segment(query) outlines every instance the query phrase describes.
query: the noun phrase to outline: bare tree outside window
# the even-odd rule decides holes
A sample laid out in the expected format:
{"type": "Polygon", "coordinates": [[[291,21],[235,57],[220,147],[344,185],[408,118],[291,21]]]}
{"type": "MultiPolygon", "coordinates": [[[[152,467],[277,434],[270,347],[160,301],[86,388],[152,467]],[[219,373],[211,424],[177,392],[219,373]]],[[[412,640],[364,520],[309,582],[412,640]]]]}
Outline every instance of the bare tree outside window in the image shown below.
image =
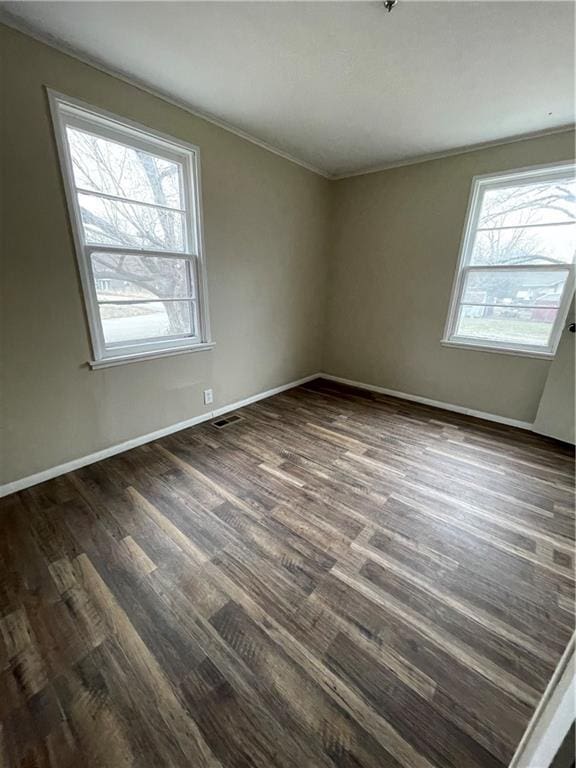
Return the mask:
{"type": "Polygon", "coordinates": [[[574,253],[573,235],[566,231],[567,239],[549,238],[549,234],[543,236],[544,228],[551,224],[568,224],[576,221],[576,184],[544,184],[535,186],[529,185],[489,191],[484,197],[479,229],[486,234],[476,243],[477,253],[473,261],[480,264],[566,263],[572,260],[574,253]],[[563,240],[568,250],[562,249],[564,259],[556,249],[562,246],[563,240]]]}
{"type": "MultiPolygon", "coordinates": [[[[479,230],[474,249],[472,263],[483,265],[536,265],[569,263],[573,260],[575,247],[574,226],[551,228],[551,223],[566,224],[576,222],[576,193],[573,185],[543,184],[534,186],[509,187],[488,192],[484,198],[479,230]]],[[[524,286],[518,284],[521,277],[513,271],[486,272],[474,280],[476,290],[484,293],[486,305],[497,304],[516,297],[523,288],[532,303],[558,301],[563,278],[557,274],[545,275],[538,273],[524,275],[524,286]]],[[[493,306],[486,306],[482,317],[491,317],[498,310],[493,306]]]]}
{"type": "Polygon", "coordinates": [[[73,234],[93,353],[91,367],[98,368],[161,355],[212,349],[208,311],[205,261],[201,232],[200,149],[188,143],[48,90],[49,99],[73,234]]]}
{"type": "Polygon", "coordinates": [[[519,183],[499,184],[481,183],[481,194],[476,198],[473,235],[467,242],[460,280],[461,286],[456,316],[452,320],[451,338],[486,339],[501,344],[518,344],[523,346],[548,347],[564,298],[576,250],[576,184],[572,178],[534,180],[530,173],[519,172],[519,183]]]}
{"type": "Polygon", "coordinates": [[[145,303],[132,305],[107,303],[100,308],[104,322],[122,318],[125,326],[131,318],[142,318],[139,325],[155,336],[154,325],[168,322],[163,335],[179,335],[189,329],[193,320],[188,302],[174,300],[190,296],[192,289],[187,261],[178,259],[105,252],[105,244],[157,251],[183,252],[185,248],[185,229],[179,165],[136,148],[123,145],[74,128],[68,128],[68,137],[86,242],[103,245],[102,251],[92,254],[92,266],[99,302],[141,299],[145,303]],[[159,303],[149,303],[151,299],[159,299],[159,303]],[[93,196],[92,192],[110,197],[93,196]]]}

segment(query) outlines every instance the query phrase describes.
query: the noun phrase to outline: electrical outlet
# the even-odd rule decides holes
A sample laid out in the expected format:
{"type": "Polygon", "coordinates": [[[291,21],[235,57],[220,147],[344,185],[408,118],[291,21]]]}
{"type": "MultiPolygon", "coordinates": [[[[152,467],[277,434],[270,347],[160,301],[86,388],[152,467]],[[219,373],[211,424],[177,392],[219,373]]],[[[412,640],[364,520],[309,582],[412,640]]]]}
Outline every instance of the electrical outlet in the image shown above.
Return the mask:
{"type": "Polygon", "coordinates": [[[207,405],[213,403],[213,390],[211,389],[207,389],[203,391],[204,399],[204,404],[207,405]]]}

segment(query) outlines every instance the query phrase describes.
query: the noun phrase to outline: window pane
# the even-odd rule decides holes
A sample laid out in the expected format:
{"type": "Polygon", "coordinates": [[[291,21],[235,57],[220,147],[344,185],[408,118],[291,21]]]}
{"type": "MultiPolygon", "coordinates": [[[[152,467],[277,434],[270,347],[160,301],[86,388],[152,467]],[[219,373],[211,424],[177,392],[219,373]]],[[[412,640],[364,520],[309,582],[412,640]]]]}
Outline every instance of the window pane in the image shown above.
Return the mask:
{"type": "Polygon", "coordinates": [[[127,146],[68,126],[67,134],[73,165],[74,180],[78,187],[144,202],[182,209],[184,208],[180,190],[181,165],[133,147],[127,146]]]}
{"type": "Polygon", "coordinates": [[[455,336],[494,341],[504,343],[540,346],[544,347],[548,345],[550,336],[557,312],[556,308],[546,307],[533,309],[494,307],[476,306],[464,306],[460,307],[455,336]]]}
{"type": "Polygon", "coordinates": [[[148,299],[189,297],[193,296],[193,287],[189,279],[188,263],[185,259],[103,253],[91,253],[91,261],[98,300],[131,299],[148,299]]]}
{"type": "Polygon", "coordinates": [[[90,244],[125,246],[136,248],[171,251],[184,251],[185,236],[183,215],[177,212],[143,206],[137,204],[99,198],[88,194],[79,193],[78,196],[86,242],[90,244]]]}
{"type": "Polygon", "coordinates": [[[165,337],[195,335],[193,318],[191,311],[191,303],[187,301],[171,301],[136,304],[105,304],[99,306],[105,342],[111,344],[149,339],[159,339],[165,337]]]}
{"type": "Polygon", "coordinates": [[[473,304],[494,304],[506,306],[514,305],[518,306],[531,305],[559,307],[565,282],[568,276],[568,271],[552,270],[548,271],[538,270],[516,270],[496,269],[488,271],[468,271],[462,296],[462,302],[473,304]]]}
{"type": "Polygon", "coordinates": [[[482,265],[497,264],[540,264],[571,263],[574,259],[576,244],[576,224],[574,225],[540,227],[477,232],[470,263],[482,265]]]}
{"type": "Polygon", "coordinates": [[[572,221],[576,221],[576,183],[573,179],[562,182],[549,182],[519,185],[488,190],[483,194],[481,214],[478,227],[497,227],[572,221]]]}

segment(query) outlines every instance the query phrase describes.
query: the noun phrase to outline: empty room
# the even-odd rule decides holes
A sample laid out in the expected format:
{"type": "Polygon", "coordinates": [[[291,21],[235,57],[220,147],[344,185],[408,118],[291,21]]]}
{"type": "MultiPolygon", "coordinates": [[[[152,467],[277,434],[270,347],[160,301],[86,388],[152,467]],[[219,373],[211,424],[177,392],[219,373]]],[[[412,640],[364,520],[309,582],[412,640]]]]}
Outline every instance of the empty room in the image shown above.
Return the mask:
{"type": "Polygon", "coordinates": [[[576,163],[575,156],[575,4],[561,0],[390,0],[374,2],[52,2],[0,2],[1,146],[0,768],[574,768],[575,700],[574,532],[576,163]]]}

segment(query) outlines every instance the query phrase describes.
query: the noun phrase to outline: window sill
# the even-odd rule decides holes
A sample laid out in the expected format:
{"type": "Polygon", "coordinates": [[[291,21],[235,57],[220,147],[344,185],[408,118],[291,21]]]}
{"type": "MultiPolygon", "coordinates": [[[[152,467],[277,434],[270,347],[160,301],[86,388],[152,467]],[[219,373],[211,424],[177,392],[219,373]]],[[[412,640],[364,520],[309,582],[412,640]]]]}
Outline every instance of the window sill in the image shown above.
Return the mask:
{"type": "Polygon", "coordinates": [[[478,344],[470,342],[466,342],[446,339],[441,339],[442,346],[452,347],[460,349],[477,351],[482,352],[494,353],[550,360],[554,358],[554,353],[546,350],[541,351],[495,346],[490,346],[486,344],[478,344]]]}
{"type": "Polygon", "coordinates": [[[104,368],[116,366],[153,359],[190,353],[195,352],[199,352],[211,350],[216,346],[212,341],[187,347],[178,347],[138,353],[137,354],[103,358],[98,360],[89,361],[90,368],[94,370],[104,368]]]}

